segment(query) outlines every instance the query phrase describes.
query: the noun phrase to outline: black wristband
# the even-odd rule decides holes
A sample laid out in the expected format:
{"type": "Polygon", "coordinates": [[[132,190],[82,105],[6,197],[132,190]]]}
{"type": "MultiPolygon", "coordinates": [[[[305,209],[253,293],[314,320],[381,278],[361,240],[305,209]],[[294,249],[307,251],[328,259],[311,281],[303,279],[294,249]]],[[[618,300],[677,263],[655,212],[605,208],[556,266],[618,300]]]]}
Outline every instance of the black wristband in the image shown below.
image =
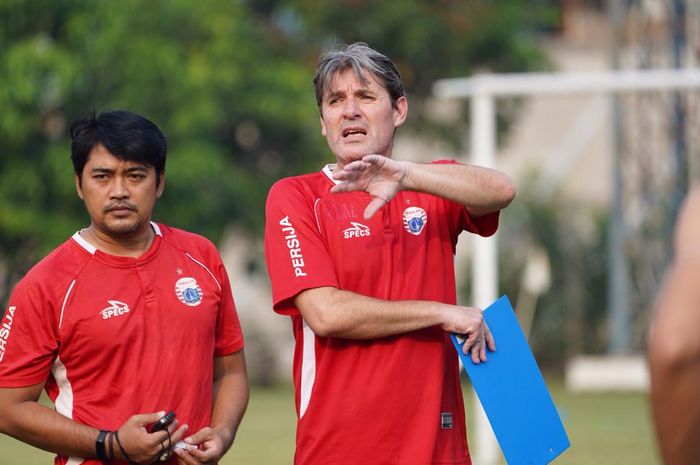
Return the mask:
{"type": "Polygon", "coordinates": [[[105,430],[100,430],[95,442],[96,457],[101,461],[104,462],[107,460],[106,454],[105,443],[105,437],[109,431],[105,430]]]}
{"type": "Polygon", "coordinates": [[[115,433],[110,431],[109,436],[109,460],[113,460],[115,458],[114,449],[114,437],[115,433]]]}
{"type": "Polygon", "coordinates": [[[119,448],[122,454],[122,455],[127,462],[132,465],[138,465],[130,459],[130,458],[126,452],[119,438],[118,431],[118,430],[113,433],[113,434],[119,448]]]}

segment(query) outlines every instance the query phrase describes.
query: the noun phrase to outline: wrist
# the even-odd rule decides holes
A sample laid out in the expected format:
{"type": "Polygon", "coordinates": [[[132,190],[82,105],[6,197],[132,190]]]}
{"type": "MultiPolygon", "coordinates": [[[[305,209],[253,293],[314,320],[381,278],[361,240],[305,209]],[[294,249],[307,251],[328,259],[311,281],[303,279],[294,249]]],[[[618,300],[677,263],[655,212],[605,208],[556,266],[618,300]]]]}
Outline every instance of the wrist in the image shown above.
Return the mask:
{"type": "Polygon", "coordinates": [[[410,183],[412,180],[411,174],[415,165],[416,164],[411,162],[405,161],[399,161],[402,167],[402,174],[399,180],[399,190],[412,190],[410,187],[410,183]]]}
{"type": "Polygon", "coordinates": [[[95,455],[99,460],[103,462],[103,463],[107,461],[107,437],[110,432],[106,430],[100,430],[96,438],[95,443],[95,455]]]}
{"type": "Polygon", "coordinates": [[[434,312],[438,320],[436,324],[439,324],[443,330],[452,332],[455,326],[454,318],[455,318],[453,307],[434,302],[434,312]]]}
{"type": "Polygon", "coordinates": [[[223,449],[226,450],[231,446],[234,440],[235,436],[235,430],[227,426],[213,426],[212,428],[216,433],[219,437],[222,443],[223,449]]]}

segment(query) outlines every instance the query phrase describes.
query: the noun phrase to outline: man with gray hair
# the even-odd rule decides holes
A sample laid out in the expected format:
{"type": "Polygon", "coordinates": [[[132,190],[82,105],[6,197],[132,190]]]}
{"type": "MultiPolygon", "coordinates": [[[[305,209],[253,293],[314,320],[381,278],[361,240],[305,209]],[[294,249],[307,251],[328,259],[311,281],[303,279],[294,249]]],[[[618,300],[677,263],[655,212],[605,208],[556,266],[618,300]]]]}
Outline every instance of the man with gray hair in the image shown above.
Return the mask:
{"type": "Polygon", "coordinates": [[[296,341],[293,369],[298,419],[295,464],[470,464],[457,359],[449,338],[450,332],[465,335],[464,353],[469,353],[474,363],[486,362],[486,348],[496,348],[479,308],[456,306],[454,251],[459,233],[464,230],[486,236],[496,232],[500,210],[508,206],[516,192],[508,176],[494,170],[447,161],[423,164],[392,160],[394,132],[406,119],[408,104],[398,70],[389,58],[360,42],[323,54],[313,80],[320,113],[321,131],[335,157],[335,162],[312,174],[282,179],[271,188],[266,206],[266,257],[272,286],[274,311],[291,317],[296,341]]]}

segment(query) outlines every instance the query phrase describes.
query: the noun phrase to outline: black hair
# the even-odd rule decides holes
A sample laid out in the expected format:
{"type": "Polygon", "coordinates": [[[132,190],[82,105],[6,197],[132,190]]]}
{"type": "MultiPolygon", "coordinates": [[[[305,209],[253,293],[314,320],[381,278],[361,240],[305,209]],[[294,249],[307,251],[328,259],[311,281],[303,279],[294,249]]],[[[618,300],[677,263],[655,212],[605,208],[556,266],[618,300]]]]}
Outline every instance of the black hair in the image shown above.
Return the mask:
{"type": "Polygon", "coordinates": [[[72,141],[71,148],[71,157],[76,175],[82,180],[82,172],[92,150],[96,145],[101,144],[115,157],[121,160],[135,161],[155,168],[157,186],[165,169],[167,146],[166,138],[157,126],[146,118],[131,112],[122,110],[115,110],[98,114],[92,113],[89,117],[78,120],[71,127],[70,132],[72,141]]]}

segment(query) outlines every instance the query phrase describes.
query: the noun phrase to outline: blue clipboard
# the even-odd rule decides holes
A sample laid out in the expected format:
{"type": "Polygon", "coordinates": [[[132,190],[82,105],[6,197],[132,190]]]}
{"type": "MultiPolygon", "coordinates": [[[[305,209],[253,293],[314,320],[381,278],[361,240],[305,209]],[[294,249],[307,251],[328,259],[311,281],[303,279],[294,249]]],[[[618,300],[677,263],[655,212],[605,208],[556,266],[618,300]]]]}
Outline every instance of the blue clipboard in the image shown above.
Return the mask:
{"type": "Polygon", "coordinates": [[[531,350],[522,332],[508,298],[503,296],[483,311],[484,318],[496,341],[496,352],[487,352],[488,361],[474,364],[469,356],[462,353],[461,343],[455,335],[451,335],[452,340],[491,425],[507,463],[511,465],[545,465],[552,461],[570,446],[570,442],[531,350]]]}

